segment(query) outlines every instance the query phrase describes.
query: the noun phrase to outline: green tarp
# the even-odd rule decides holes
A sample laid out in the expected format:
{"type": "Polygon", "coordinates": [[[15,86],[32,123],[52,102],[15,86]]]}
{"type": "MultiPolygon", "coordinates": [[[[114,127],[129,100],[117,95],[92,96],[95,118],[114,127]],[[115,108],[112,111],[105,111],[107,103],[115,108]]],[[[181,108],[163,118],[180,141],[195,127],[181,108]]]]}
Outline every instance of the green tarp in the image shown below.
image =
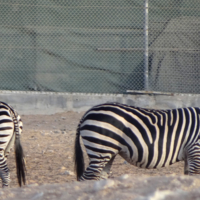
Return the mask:
{"type": "MultiPolygon", "coordinates": [[[[0,90],[27,90],[69,92],[98,93],[126,93],[127,90],[144,90],[144,78],[144,2],[139,0],[132,1],[110,0],[33,0],[0,0],[0,90]]],[[[170,21],[183,16],[198,16],[200,12],[194,11],[200,6],[188,0],[184,1],[170,0],[172,1],[154,1],[150,0],[149,5],[149,82],[152,90],[170,91],[169,87],[158,87],[157,85],[167,83],[155,82],[156,70],[161,62],[154,59],[158,60],[157,51],[151,51],[151,48],[155,49],[159,43],[162,34],[170,21]]],[[[166,71],[172,64],[171,59],[166,61],[164,67],[166,71]]],[[[169,38],[167,37],[163,39],[167,43],[169,38]]],[[[165,78],[169,80],[170,76],[165,78]]]]}

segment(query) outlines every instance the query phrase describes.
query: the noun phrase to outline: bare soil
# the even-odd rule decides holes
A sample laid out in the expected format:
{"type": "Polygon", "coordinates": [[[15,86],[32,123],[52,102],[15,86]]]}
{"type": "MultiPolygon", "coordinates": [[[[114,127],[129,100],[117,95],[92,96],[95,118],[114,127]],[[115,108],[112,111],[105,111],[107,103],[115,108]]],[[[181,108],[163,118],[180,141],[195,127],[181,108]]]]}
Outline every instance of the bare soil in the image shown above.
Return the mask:
{"type": "MultiPolygon", "coordinates": [[[[26,156],[27,178],[27,185],[41,185],[55,183],[76,182],[76,177],[74,173],[74,166],[73,159],[74,143],[76,128],[80,120],[84,113],[74,112],[65,112],[51,115],[21,115],[24,126],[23,132],[21,138],[22,145],[26,156]]],[[[123,158],[117,156],[111,169],[112,171],[111,178],[120,176],[124,174],[131,174],[135,177],[147,176],[152,177],[152,176],[177,175],[183,175],[183,161],[166,168],[149,170],[138,168],[125,162],[123,158]]],[[[13,188],[18,187],[16,175],[16,169],[15,165],[14,152],[12,151],[8,158],[8,165],[11,172],[11,183],[10,187],[13,188]]]]}

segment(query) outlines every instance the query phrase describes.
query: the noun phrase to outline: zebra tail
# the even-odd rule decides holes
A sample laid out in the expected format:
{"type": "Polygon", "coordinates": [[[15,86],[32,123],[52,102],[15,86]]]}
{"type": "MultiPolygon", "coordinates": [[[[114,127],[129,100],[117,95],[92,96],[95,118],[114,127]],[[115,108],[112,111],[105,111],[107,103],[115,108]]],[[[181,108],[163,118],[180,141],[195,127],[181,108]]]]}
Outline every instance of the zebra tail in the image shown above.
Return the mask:
{"type": "Polygon", "coordinates": [[[80,129],[78,125],[76,136],[74,148],[74,157],[75,169],[77,177],[77,180],[80,180],[81,175],[82,176],[85,169],[84,159],[83,152],[81,148],[80,141],[80,129]]]}
{"type": "Polygon", "coordinates": [[[21,188],[22,183],[23,181],[24,186],[26,182],[25,171],[26,171],[25,164],[23,149],[20,142],[20,136],[16,136],[15,145],[15,155],[16,163],[17,173],[18,183],[21,188]]]}

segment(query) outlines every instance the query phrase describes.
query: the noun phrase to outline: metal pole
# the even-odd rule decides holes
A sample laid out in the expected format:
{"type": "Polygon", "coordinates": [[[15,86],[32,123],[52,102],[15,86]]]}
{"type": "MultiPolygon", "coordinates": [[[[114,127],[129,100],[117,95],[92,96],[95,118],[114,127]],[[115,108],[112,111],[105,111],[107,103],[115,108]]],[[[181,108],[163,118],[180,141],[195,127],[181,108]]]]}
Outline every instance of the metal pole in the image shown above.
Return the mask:
{"type": "Polygon", "coordinates": [[[148,47],[148,12],[149,8],[148,4],[148,0],[145,0],[144,13],[144,46],[145,50],[144,55],[144,82],[145,80],[144,86],[146,91],[150,90],[149,89],[149,80],[148,63],[149,50],[148,47]]]}

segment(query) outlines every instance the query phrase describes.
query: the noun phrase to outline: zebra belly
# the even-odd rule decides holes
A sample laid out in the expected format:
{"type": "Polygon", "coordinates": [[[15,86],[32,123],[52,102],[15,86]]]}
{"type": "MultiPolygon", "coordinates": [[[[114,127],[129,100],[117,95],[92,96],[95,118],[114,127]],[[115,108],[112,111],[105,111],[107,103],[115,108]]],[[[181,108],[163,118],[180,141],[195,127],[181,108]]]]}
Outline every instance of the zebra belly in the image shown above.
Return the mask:
{"type": "Polygon", "coordinates": [[[162,158],[163,154],[159,160],[158,160],[157,156],[151,158],[153,159],[149,160],[149,148],[148,151],[143,151],[142,157],[139,162],[139,157],[137,153],[135,151],[133,157],[130,157],[130,155],[126,149],[122,149],[119,153],[119,155],[123,158],[129,163],[132,165],[142,168],[153,169],[158,169],[160,168],[169,166],[177,162],[184,160],[184,151],[179,152],[179,155],[175,158],[177,159],[173,159],[173,157],[166,158],[165,156],[163,157],[162,158]]]}
{"type": "Polygon", "coordinates": [[[120,150],[119,155],[123,158],[129,163],[132,165],[142,168],[147,168],[148,158],[147,156],[143,156],[142,160],[139,162],[138,161],[138,157],[134,155],[133,155],[132,159],[128,153],[127,155],[127,151],[121,151],[120,150]]]}
{"type": "Polygon", "coordinates": [[[177,162],[181,161],[183,160],[177,160],[176,162],[172,163],[167,163],[163,165],[158,165],[154,166],[156,165],[152,165],[146,166],[144,163],[146,162],[138,162],[137,160],[133,160],[125,154],[120,154],[122,153],[118,154],[123,158],[130,164],[136,166],[140,168],[153,169],[157,169],[170,166],[171,165],[177,162]]]}

